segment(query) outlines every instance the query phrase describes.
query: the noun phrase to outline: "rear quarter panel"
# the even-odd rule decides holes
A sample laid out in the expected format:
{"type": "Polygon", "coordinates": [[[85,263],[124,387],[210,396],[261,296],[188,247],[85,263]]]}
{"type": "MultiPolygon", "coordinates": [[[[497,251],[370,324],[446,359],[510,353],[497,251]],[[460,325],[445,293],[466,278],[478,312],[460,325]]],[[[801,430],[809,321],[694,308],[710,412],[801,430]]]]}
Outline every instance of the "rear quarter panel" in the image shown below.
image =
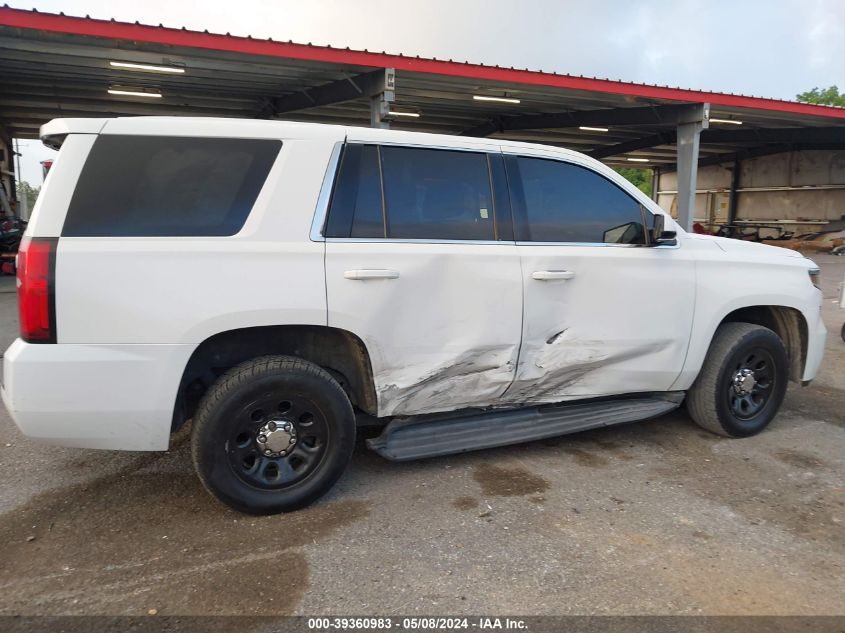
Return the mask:
{"type": "Polygon", "coordinates": [[[319,191],[334,143],[329,140],[283,140],[282,149],[243,229],[232,237],[63,237],[58,244],[56,295],[59,343],[138,344],[198,344],[215,333],[236,328],[290,323],[303,324],[326,324],[324,245],[307,239],[319,191]]]}

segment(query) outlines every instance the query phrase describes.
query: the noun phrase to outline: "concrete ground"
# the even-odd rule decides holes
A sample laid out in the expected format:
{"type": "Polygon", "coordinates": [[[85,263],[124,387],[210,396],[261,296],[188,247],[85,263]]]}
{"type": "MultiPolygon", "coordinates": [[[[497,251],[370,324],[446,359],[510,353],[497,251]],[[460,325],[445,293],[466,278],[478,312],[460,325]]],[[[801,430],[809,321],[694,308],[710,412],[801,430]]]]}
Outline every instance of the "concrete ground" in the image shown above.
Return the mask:
{"type": "MultiPolygon", "coordinates": [[[[845,259],[820,255],[825,295],[824,317],[831,333],[822,372],[810,388],[791,387],[781,414],[765,434],[745,440],[727,440],[702,431],[681,411],[655,420],[513,447],[411,463],[389,463],[359,445],[348,473],[325,499],[309,509],[281,517],[251,518],[227,510],[208,497],[193,474],[184,435],[167,454],[120,453],[44,447],[23,437],[3,410],[0,421],[0,614],[201,614],[845,614],[845,344],[838,335],[845,316],[832,302],[845,273],[845,259]]],[[[13,279],[0,278],[0,350],[13,340],[17,330],[13,279]]]]}

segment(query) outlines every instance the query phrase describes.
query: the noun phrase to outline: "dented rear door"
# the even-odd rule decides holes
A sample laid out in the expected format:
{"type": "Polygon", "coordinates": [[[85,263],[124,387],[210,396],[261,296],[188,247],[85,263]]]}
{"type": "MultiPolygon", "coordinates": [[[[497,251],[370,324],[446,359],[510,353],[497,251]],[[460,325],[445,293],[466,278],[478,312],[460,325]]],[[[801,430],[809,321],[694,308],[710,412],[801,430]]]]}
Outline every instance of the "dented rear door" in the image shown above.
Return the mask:
{"type": "Polygon", "coordinates": [[[513,241],[509,210],[495,207],[508,204],[501,154],[485,152],[485,147],[435,148],[349,142],[343,152],[325,229],[328,325],[355,333],[364,342],[370,354],[380,416],[420,414],[495,404],[514,378],[521,333],[522,307],[522,279],[519,254],[513,241]],[[505,191],[493,200],[497,182],[505,191]]]}

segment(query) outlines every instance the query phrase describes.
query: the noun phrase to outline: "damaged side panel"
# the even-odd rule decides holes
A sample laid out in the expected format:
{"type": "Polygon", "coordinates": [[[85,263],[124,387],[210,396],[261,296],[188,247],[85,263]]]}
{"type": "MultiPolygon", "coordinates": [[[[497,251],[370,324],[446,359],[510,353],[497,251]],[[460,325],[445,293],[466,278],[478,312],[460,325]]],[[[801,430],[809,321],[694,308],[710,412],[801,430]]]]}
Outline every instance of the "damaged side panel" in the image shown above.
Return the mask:
{"type": "Polygon", "coordinates": [[[477,349],[447,359],[434,368],[426,367],[424,374],[419,366],[408,366],[386,369],[376,379],[382,415],[404,414],[410,415],[489,405],[495,403],[512,381],[519,347],[512,345],[486,349],[477,349]]]}
{"type": "Polygon", "coordinates": [[[575,398],[667,390],[681,371],[687,350],[695,305],[695,261],[680,249],[599,246],[520,244],[524,279],[524,318],[522,346],[515,379],[502,399],[510,403],[552,403],[575,398]],[[567,271],[566,278],[548,280],[537,271],[567,271]],[[672,266],[672,275],[665,274],[666,266],[672,266]]]}
{"type": "Polygon", "coordinates": [[[514,243],[421,243],[385,240],[366,242],[330,241],[326,241],[326,282],[328,306],[328,325],[355,333],[367,346],[372,364],[379,416],[423,414],[496,404],[515,376],[522,329],[522,274],[518,252],[514,243]],[[363,276],[360,271],[389,271],[389,276],[363,276]]]}
{"type": "MultiPolygon", "coordinates": [[[[645,365],[661,362],[659,356],[667,356],[666,360],[671,364],[670,357],[683,356],[683,349],[670,349],[671,343],[665,340],[618,342],[595,340],[578,340],[573,333],[574,328],[566,330],[570,337],[556,336],[553,341],[538,345],[534,342],[524,344],[522,352],[526,359],[534,359],[520,364],[518,377],[505,395],[506,401],[514,403],[552,403],[574,398],[625,393],[633,386],[641,382],[636,372],[645,365]]],[[[651,383],[630,390],[635,391],[653,391],[651,383]]]]}

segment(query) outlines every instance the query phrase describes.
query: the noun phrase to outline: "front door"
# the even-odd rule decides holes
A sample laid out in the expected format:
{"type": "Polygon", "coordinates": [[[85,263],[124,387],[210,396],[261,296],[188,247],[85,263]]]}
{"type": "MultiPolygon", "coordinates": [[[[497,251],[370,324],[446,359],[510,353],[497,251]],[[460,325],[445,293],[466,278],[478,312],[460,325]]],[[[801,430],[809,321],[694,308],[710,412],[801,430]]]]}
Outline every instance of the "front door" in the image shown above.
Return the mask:
{"type": "Polygon", "coordinates": [[[576,398],[668,390],[682,369],[691,330],[695,293],[695,274],[693,258],[679,246],[648,246],[645,227],[651,226],[652,214],[609,173],[602,174],[589,165],[562,161],[557,156],[540,152],[532,156],[506,155],[524,283],[524,313],[521,351],[515,380],[505,397],[512,402],[553,402],[576,398]]]}

